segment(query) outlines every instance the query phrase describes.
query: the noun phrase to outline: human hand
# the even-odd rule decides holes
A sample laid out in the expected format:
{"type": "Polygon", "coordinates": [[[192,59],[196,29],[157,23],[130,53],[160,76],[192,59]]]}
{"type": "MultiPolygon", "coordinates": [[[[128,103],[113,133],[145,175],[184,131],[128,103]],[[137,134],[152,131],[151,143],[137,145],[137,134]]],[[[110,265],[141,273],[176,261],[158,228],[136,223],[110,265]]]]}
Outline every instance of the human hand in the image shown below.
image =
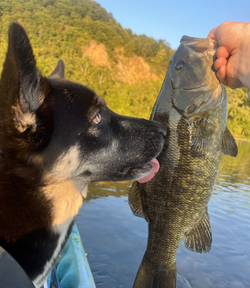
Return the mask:
{"type": "Polygon", "coordinates": [[[232,88],[238,88],[244,86],[250,88],[250,23],[236,22],[232,22],[228,21],[223,23],[219,26],[211,30],[208,36],[208,38],[212,39],[218,42],[219,46],[220,46],[217,52],[217,58],[214,63],[214,67],[218,78],[222,83],[232,88]]]}

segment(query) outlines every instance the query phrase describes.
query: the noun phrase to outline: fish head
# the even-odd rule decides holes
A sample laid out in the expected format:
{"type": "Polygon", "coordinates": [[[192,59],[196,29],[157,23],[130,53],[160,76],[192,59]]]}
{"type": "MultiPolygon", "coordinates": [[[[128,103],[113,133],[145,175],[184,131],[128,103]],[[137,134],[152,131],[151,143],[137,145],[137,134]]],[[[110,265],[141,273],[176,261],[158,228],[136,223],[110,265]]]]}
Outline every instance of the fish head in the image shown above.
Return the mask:
{"type": "Polygon", "coordinates": [[[185,118],[191,121],[194,121],[203,117],[210,111],[216,107],[221,99],[222,89],[218,79],[213,68],[213,64],[215,59],[215,55],[218,48],[218,44],[216,41],[206,38],[198,38],[183,36],[180,42],[180,45],[173,56],[171,60],[168,72],[172,88],[171,98],[173,107],[185,118]]]}

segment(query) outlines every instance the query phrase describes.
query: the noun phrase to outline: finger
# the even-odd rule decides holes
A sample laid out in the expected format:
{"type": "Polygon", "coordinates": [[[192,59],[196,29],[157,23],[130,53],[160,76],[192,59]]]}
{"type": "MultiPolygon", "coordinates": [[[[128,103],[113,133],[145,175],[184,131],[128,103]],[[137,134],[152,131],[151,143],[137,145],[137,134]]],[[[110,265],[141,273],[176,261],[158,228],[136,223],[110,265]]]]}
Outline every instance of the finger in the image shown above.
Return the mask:
{"type": "Polygon", "coordinates": [[[219,70],[218,70],[216,74],[220,82],[221,82],[226,85],[227,85],[228,80],[227,82],[226,69],[226,65],[222,66],[221,66],[219,70]]]}
{"type": "Polygon", "coordinates": [[[226,65],[227,63],[227,59],[223,57],[219,57],[221,58],[216,59],[214,63],[214,68],[215,70],[219,70],[221,67],[226,65]]]}
{"type": "Polygon", "coordinates": [[[220,46],[218,49],[216,54],[218,58],[222,57],[227,58],[229,56],[229,52],[228,51],[224,46],[220,46]]]}

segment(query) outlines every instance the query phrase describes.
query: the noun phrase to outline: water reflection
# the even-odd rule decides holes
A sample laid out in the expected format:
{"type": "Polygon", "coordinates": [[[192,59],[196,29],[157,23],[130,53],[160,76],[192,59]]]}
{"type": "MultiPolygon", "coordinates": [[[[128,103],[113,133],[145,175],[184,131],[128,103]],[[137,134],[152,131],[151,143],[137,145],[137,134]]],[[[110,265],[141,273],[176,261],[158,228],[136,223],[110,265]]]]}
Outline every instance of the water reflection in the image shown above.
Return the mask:
{"type": "Polygon", "coordinates": [[[96,199],[102,197],[107,197],[112,196],[116,197],[127,196],[128,190],[130,187],[132,183],[133,182],[98,182],[100,183],[90,184],[89,186],[89,190],[87,198],[85,201],[91,200],[92,199],[96,199]]]}
{"type": "MultiPolygon", "coordinates": [[[[250,240],[250,142],[238,141],[239,153],[238,158],[223,157],[213,195],[209,204],[209,212],[213,235],[213,242],[211,252],[207,254],[199,254],[189,251],[181,244],[177,254],[177,288],[250,288],[250,250],[249,246],[250,240]]],[[[90,185],[88,197],[81,210],[77,222],[95,279],[98,287],[119,288],[117,287],[131,288],[145,249],[147,238],[147,225],[144,219],[133,216],[127,202],[127,192],[132,182],[124,183],[101,183],[90,185]]]]}

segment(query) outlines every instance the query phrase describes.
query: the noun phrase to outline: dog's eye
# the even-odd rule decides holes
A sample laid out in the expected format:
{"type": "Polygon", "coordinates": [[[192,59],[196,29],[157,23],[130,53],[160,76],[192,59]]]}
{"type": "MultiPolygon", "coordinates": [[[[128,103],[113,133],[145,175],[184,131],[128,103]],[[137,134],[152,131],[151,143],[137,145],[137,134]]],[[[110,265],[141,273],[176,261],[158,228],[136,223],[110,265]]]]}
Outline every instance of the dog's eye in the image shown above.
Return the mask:
{"type": "Polygon", "coordinates": [[[93,120],[94,123],[96,124],[100,124],[102,120],[101,114],[98,112],[98,113],[93,120]]]}

